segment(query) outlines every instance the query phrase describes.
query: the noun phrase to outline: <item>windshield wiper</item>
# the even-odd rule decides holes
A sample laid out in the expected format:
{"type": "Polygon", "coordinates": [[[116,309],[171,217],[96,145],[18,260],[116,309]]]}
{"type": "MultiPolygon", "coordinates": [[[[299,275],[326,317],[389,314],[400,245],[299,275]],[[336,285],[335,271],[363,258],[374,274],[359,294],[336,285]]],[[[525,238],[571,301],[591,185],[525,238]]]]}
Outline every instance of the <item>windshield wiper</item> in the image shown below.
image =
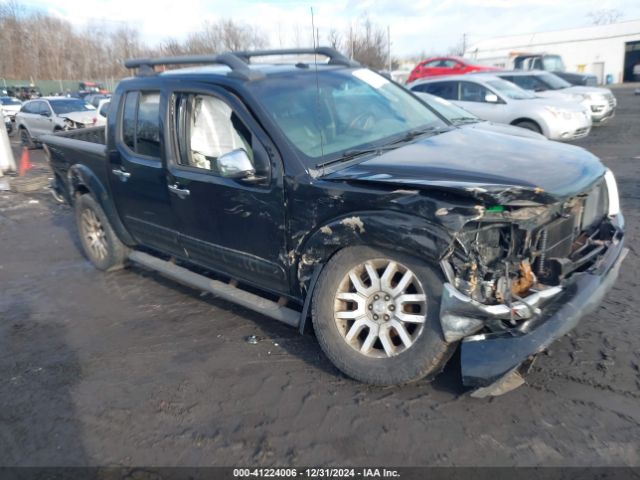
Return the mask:
{"type": "Polygon", "coordinates": [[[480,121],[480,119],[473,117],[454,117],[456,118],[452,118],[448,119],[453,123],[455,124],[470,123],[476,123],[480,121]]]}
{"type": "Polygon", "coordinates": [[[374,147],[359,149],[348,150],[342,153],[340,157],[324,162],[317,164],[315,168],[322,168],[332,164],[344,162],[363,155],[370,154],[379,154],[385,151],[392,150],[402,144],[410,141],[424,134],[429,133],[439,132],[440,127],[431,126],[423,128],[411,130],[406,132],[397,138],[388,143],[374,147]]]}

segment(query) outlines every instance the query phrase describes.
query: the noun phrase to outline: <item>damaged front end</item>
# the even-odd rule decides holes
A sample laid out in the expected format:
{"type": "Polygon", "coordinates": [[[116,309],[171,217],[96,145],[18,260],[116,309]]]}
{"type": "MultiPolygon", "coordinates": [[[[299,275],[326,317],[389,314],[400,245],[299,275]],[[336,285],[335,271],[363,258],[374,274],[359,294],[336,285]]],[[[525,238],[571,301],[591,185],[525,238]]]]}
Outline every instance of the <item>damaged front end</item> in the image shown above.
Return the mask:
{"type": "Polygon", "coordinates": [[[445,339],[450,342],[461,341],[461,363],[463,384],[477,388],[476,396],[500,395],[522,384],[521,372],[534,356],[574,327],[582,316],[595,308],[615,281],[620,263],[627,251],[623,247],[623,218],[619,211],[617,188],[612,173],[608,173],[586,192],[562,201],[546,205],[516,199],[504,204],[486,207],[483,216],[470,221],[458,232],[440,262],[446,278],[441,305],[440,319],[445,339]]]}

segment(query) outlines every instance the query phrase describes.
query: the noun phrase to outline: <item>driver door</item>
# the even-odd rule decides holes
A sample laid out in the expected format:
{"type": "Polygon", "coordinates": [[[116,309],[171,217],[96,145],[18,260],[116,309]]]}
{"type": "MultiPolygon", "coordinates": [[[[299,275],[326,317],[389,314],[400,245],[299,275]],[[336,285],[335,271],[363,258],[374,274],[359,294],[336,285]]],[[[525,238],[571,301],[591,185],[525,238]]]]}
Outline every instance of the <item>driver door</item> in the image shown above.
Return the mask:
{"type": "Polygon", "coordinates": [[[173,210],[179,225],[179,241],[186,257],[195,263],[274,292],[288,292],[288,279],[285,258],[284,200],[281,163],[275,147],[239,101],[223,91],[192,92],[179,89],[170,94],[170,125],[173,140],[167,178],[173,210]],[[235,158],[248,159],[256,174],[245,176],[229,173],[235,158]]]}

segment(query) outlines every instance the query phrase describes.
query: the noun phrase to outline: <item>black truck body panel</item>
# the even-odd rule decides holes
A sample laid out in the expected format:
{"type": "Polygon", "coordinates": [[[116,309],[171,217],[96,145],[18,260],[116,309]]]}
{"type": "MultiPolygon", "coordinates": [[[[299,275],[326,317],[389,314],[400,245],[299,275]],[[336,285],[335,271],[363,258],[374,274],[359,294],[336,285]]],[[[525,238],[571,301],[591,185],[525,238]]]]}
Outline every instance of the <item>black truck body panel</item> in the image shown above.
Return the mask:
{"type": "MultiPolygon", "coordinates": [[[[274,122],[250,87],[264,76],[288,75],[296,66],[257,67],[262,76],[232,76],[228,69],[210,70],[188,69],[122,80],[113,96],[106,130],[77,131],[43,137],[57,181],[70,204],[77,193],[90,193],[102,206],[119,238],[130,247],[142,246],[233,278],[268,293],[284,297],[308,311],[309,285],[334,253],[351,245],[369,245],[405,253],[434,264],[452,262],[442,276],[454,284],[453,273],[487,256],[485,251],[476,251],[479,233],[470,241],[469,228],[478,228],[522,229],[531,243],[551,218],[563,216],[577,201],[586,202],[587,192],[602,184],[606,170],[596,157],[584,150],[570,146],[449,126],[387,152],[374,152],[325,167],[310,167],[274,122]],[[268,165],[268,175],[256,183],[210,175],[179,164],[171,98],[182,93],[204,94],[223,99],[251,132],[256,159],[268,165]],[[132,92],[160,92],[160,162],[135,154],[123,142],[121,124],[125,94],[132,92]],[[170,192],[172,184],[191,192],[185,199],[170,192]]],[[[595,274],[582,272],[566,285],[562,296],[546,314],[548,321],[527,336],[489,335],[486,340],[462,342],[462,367],[466,384],[485,386],[571,328],[585,312],[575,303],[595,292],[603,281],[595,274]]],[[[621,254],[622,225],[603,217],[602,224],[614,235],[588,233],[605,247],[602,257],[612,264],[621,254]]],[[[355,68],[325,64],[318,69],[355,68]]],[[[512,261],[516,254],[514,249],[503,262],[512,261]]]]}

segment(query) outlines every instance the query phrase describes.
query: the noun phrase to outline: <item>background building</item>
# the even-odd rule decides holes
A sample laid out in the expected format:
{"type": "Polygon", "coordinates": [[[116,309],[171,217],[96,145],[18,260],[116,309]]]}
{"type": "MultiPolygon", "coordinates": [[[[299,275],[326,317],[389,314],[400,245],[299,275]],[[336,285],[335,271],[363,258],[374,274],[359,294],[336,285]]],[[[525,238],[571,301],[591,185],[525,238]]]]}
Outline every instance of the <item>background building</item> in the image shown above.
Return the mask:
{"type": "Polygon", "coordinates": [[[517,53],[545,53],[562,55],[567,71],[594,73],[598,78],[599,83],[605,83],[608,75],[614,82],[633,81],[632,68],[640,59],[640,19],[612,24],[556,31],[497,37],[477,42],[466,49],[465,56],[483,63],[505,68],[512,68],[508,60],[517,53]]]}

